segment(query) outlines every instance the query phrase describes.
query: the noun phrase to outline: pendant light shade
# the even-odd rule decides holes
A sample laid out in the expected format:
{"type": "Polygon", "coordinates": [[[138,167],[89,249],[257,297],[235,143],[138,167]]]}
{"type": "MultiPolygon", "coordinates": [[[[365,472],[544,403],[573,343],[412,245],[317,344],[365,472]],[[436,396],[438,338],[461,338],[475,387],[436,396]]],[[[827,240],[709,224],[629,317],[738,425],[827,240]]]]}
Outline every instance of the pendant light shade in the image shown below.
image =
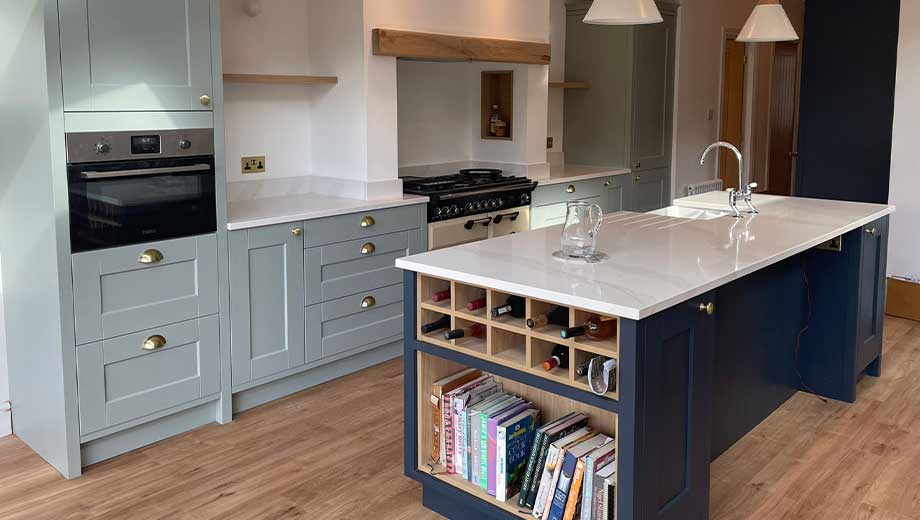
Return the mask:
{"type": "Polygon", "coordinates": [[[607,25],[633,25],[650,24],[663,22],[663,19],[656,5],[654,0],[595,0],[583,20],[586,24],[607,25]]]}
{"type": "Polygon", "coordinates": [[[770,42],[793,41],[798,40],[799,37],[779,0],[759,0],[752,13],[737,38],[737,42],[770,42]]]}

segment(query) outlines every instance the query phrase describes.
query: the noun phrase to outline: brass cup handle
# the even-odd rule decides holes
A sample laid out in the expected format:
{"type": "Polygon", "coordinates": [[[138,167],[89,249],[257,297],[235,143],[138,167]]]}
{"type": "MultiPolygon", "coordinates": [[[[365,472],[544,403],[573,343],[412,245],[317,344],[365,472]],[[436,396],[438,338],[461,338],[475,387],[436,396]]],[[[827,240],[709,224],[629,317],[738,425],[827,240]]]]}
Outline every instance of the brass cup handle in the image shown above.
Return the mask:
{"type": "Polygon", "coordinates": [[[154,249],[150,249],[143,252],[138,258],[138,262],[142,264],[154,264],[162,261],[164,258],[163,254],[158,250],[154,249]]]}
{"type": "Polygon", "coordinates": [[[375,253],[376,248],[374,244],[369,242],[370,243],[366,243],[362,246],[360,251],[362,255],[366,255],[375,253]]]}
{"type": "Polygon", "coordinates": [[[876,228],[868,228],[870,229],[866,229],[866,233],[871,236],[875,236],[879,233],[878,232],[876,228]]]}
{"type": "Polygon", "coordinates": [[[633,180],[636,182],[640,182],[642,179],[642,177],[638,175],[633,178],[633,180]]]}
{"type": "Polygon", "coordinates": [[[713,302],[707,303],[699,303],[699,310],[701,313],[705,313],[710,316],[714,315],[715,310],[715,306],[713,302]]]}
{"type": "Polygon", "coordinates": [[[574,185],[570,185],[566,188],[566,192],[570,194],[575,193],[576,189],[574,185]]]}
{"type": "Polygon", "coordinates": [[[161,335],[153,335],[146,339],[142,345],[142,349],[146,351],[153,351],[161,348],[165,346],[167,342],[166,338],[161,335]]]}
{"type": "Polygon", "coordinates": [[[301,228],[293,228],[291,232],[293,236],[298,237],[302,236],[303,234],[303,229],[301,228]]]}
{"type": "Polygon", "coordinates": [[[361,219],[360,224],[361,228],[366,228],[374,226],[376,222],[374,218],[370,216],[366,216],[361,219]]]}
{"type": "Polygon", "coordinates": [[[209,106],[211,103],[211,98],[209,95],[205,94],[199,97],[199,99],[201,104],[205,106],[209,106]]]}
{"type": "Polygon", "coordinates": [[[365,308],[370,308],[375,306],[376,305],[376,301],[374,297],[372,296],[366,296],[361,302],[361,307],[367,309],[365,308]]]}

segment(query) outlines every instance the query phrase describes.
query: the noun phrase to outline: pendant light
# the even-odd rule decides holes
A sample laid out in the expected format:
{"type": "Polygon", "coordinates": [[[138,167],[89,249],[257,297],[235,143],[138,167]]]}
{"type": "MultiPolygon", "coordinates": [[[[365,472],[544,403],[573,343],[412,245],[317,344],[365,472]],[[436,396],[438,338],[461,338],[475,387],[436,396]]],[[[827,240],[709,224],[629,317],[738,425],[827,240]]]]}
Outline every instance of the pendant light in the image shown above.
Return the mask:
{"type": "Polygon", "coordinates": [[[656,5],[654,0],[594,0],[583,21],[588,24],[603,25],[637,25],[659,23],[664,21],[656,5]]]}
{"type": "Polygon", "coordinates": [[[737,38],[737,42],[768,42],[797,41],[799,37],[779,0],[759,0],[752,13],[737,38]]]}

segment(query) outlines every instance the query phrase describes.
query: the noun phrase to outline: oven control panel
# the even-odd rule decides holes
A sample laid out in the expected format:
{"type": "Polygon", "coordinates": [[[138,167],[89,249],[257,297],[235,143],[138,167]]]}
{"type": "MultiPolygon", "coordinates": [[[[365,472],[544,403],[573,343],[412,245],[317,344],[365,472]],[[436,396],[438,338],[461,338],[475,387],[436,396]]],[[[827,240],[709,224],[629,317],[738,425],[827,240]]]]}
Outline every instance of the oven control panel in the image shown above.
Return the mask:
{"type": "Polygon", "coordinates": [[[429,213],[428,218],[429,222],[437,222],[457,218],[461,218],[498,211],[503,209],[530,205],[533,188],[528,187],[489,193],[483,193],[467,195],[460,194],[435,200],[430,203],[428,209],[429,213]]]}

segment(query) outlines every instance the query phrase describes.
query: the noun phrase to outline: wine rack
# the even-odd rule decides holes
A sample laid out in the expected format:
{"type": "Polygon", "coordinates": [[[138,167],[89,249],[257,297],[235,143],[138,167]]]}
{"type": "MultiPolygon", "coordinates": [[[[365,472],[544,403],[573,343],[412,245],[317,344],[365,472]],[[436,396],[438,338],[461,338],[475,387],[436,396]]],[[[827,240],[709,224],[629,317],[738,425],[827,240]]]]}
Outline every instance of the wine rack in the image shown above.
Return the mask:
{"type": "MultiPolygon", "coordinates": [[[[577,376],[575,367],[597,356],[619,359],[619,317],[605,315],[552,302],[525,297],[525,318],[517,318],[507,315],[496,318],[491,318],[491,309],[505,303],[509,296],[520,296],[514,294],[419,274],[417,280],[418,305],[416,335],[419,340],[533,374],[540,377],[590,392],[586,376],[577,376]],[[565,339],[560,336],[563,326],[551,325],[531,330],[526,327],[526,319],[548,313],[553,307],[565,307],[568,312],[568,327],[582,325],[587,318],[593,315],[616,320],[616,335],[604,340],[594,340],[584,337],[565,339]],[[444,340],[444,329],[427,334],[421,334],[421,326],[446,315],[451,317],[451,328],[455,329],[477,324],[485,326],[485,336],[450,340],[444,340]],[[541,366],[558,345],[569,349],[569,366],[564,369],[555,368],[547,373],[541,366]],[[436,302],[431,301],[431,294],[450,289],[451,300],[436,302]],[[485,307],[471,311],[466,308],[467,302],[481,298],[487,299],[485,307]]],[[[616,400],[620,370],[616,370],[617,384],[604,397],[616,400]]]]}

